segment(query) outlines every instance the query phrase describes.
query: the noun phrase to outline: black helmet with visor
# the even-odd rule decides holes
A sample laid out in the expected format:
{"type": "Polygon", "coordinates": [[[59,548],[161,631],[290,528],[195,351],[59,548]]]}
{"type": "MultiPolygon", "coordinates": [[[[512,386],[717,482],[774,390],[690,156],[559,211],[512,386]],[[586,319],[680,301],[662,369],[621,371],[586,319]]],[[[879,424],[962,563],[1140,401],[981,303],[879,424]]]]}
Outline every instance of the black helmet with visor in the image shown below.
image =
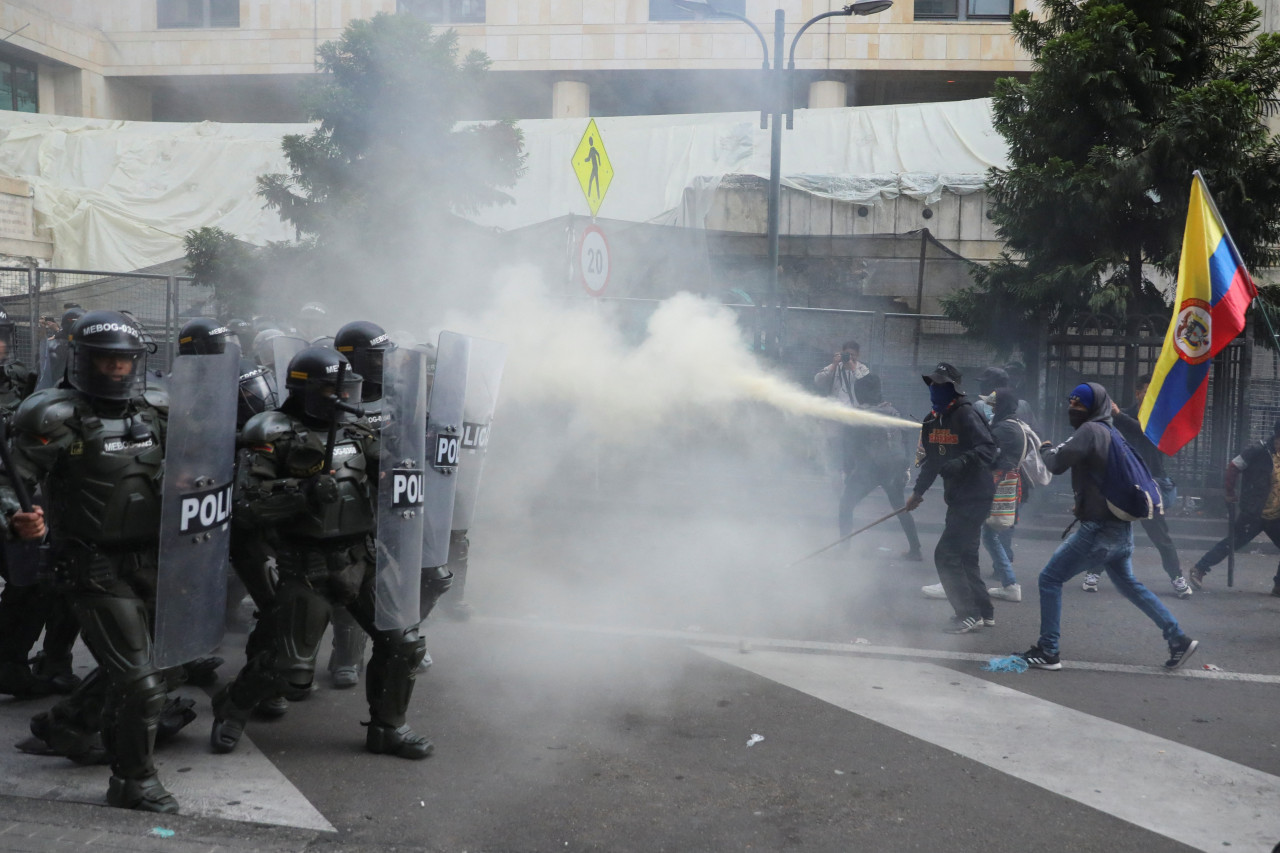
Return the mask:
{"type": "Polygon", "coordinates": [[[112,400],[129,400],[141,395],[145,389],[146,359],[149,349],[138,326],[118,311],[95,310],[83,314],[72,327],[69,340],[68,379],[73,388],[94,397],[112,400]]]}
{"type": "Polygon", "coordinates": [[[305,417],[329,422],[337,405],[341,422],[363,413],[354,405],[361,400],[362,377],[351,370],[346,358],[334,350],[318,347],[308,347],[295,355],[289,363],[286,385],[290,400],[300,405],[305,417]],[[340,388],[338,381],[340,374],[342,379],[340,388]]]}

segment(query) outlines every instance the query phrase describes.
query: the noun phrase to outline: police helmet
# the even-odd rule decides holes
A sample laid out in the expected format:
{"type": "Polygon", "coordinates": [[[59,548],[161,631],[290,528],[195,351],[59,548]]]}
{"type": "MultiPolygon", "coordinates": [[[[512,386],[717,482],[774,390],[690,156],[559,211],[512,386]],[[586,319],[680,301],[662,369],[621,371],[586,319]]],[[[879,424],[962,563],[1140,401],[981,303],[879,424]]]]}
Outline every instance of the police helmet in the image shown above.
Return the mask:
{"type": "Polygon", "coordinates": [[[68,379],[73,388],[91,396],[113,400],[127,400],[139,396],[145,389],[147,344],[139,327],[120,312],[95,310],[83,314],[72,327],[69,340],[68,379]]]}
{"type": "Polygon", "coordinates": [[[1,307],[0,309],[0,365],[5,365],[16,361],[16,324],[1,307]]]}
{"type": "Polygon", "coordinates": [[[240,342],[242,352],[247,352],[250,348],[253,340],[254,332],[253,328],[249,322],[239,318],[227,319],[225,324],[232,333],[236,335],[240,342]]]}
{"type": "Polygon", "coordinates": [[[274,358],[274,347],[272,343],[273,339],[285,335],[281,330],[274,328],[268,328],[257,333],[253,340],[252,347],[252,352],[258,364],[268,367],[273,367],[275,363],[274,358]]]}
{"type": "MultiPolygon", "coordinates": [[[[353,405],[361,399],[362,376],[351,370],[346,358],[334,350],[318,347],[308,347],[295,355],[289,363],[286,387],[290,399],[301,405],[302,410],[307,417],[327,421],[333,416],[335,398],[342,403],[353,405]],[[343,372],[343,380],[340,388],[337,383],[339,372],[343,372]],[[341,370],[341,365],[347,365],[346,371],[341,370]]],[[[347,420],[350,412],[340,412],[339,420],[347,420]]]]}
{"type": "Polygon", "coordinates": [[[364,378],[363,390],[365,402],[377,400],[382,397],[384,354],[395,347],[390,338],[382,327],[370,321],[354,321],[346,324],[340,329],[334,339],[334,348],[348,358],[354,370],[364,378]]]}
{"type": "Polygon", "coordinates": [[[238,344],[238,339],[228,326],[220,324],[217,320],[206,317],[196,317],[186,323],[179,332],[179,355],[201,355],[220,354],[225,352],[228,344],[234,341],[238,344]]]}
{"type": "Polygon", "coordinates": [[[299,312],[302,317],[311,320],[315,320],[323,318],[327,315],[327,310],[322,302],[315,301],[306,303],[302,306],[299,312]]]}
{"type": "Polygon", "coordinates": [[[65,310],[61,316],[60,325],[60,337],[65,340],[68,339],[77,320],[86,313],[85,309],[79,306],[74,306],[65,310]]]}
{"type": "Polygon", "coordinates": [[[239,391],[237,415],[237,424],[241,427],[252,417],[259,413],[276,409],[278,405],[278,400],[275,380],[271,371],[266,367],[258,364],[247,358],[241,358],[239,364],[239,391]]]}
{"type": "Polygon", "coordinates": [[[334,336],[321,335],[313,338],[310,342],[310,346],[326,348],[327,349],[334,349],[334,336]]]}

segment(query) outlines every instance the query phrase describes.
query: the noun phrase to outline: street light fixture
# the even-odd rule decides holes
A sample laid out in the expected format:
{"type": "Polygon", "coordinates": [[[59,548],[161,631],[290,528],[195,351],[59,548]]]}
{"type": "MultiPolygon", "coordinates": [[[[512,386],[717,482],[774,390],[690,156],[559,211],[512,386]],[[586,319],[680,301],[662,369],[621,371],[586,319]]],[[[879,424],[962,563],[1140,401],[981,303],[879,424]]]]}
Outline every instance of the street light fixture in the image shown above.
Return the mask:
{"type": "MultiPolygon", "coordinates": [[[[779,225],[782,115],[786,113],[788,129],[793,126],[790,98],[784,104],[784,94],[789,92],[782,59],[785,39],[785,11],[777,8],[774,18],[774,49],[768,111],[762,110],[761,128],[768,126],[771,131],[770,146],[770,176],[767,211],[767,229],[769,260],[768,288],[765,305],[774,311],[770,328],[765,331],[764,349],[775,356],[780,328],[781,304],[779,300],[779,225]]],[[[839,16],[867,16],[885,11],[893,5],[893,0],[857,0],[836,10],[820,14],[805,22],[792,39],[786,70],[795,70],[795,45],[807,29],[822,19],[839,16]]],[[[764,35],[756,25],[744,16],[718,9],[710,0],[672,0],[673,4],[700,17],[733,19],[747,24],[759,37],[764,53],[763,70],[770,71],[770,55],[764,35]]]]}

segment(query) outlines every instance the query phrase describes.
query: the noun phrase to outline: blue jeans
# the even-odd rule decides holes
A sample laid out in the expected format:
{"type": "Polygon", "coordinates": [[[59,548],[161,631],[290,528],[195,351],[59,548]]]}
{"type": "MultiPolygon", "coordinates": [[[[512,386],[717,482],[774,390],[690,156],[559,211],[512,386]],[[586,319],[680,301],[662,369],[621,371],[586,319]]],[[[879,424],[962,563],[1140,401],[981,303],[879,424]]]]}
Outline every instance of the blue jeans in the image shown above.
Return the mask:
{"type": "Polygon", "coordinates": [[[1098,522],[1086,520],[1055,552],[1039,576],[1039,589],[1041,609],[1040,648],[1050,654],[1058,654],[1061,629],[1062,589],[1064,583],[1086,571],[1104,570],[1118,591],[1159,626],[1167,643],[1172,644],[1184,636],[1176,620],[1168,610],[1132,573],[1131,557],[1133,548],[1131,523],[1116,521],[1098,522]]]}
{"type": "Polygon", "coordinates": [[[1012,565],[1013,553],[1012,541],[1014,531],[1013,527],[996,530],[984,524],[982,531],[982,542],[991,558],[997,578],[1002,586],[1006,586],[1016,583],[1012,565]]]}

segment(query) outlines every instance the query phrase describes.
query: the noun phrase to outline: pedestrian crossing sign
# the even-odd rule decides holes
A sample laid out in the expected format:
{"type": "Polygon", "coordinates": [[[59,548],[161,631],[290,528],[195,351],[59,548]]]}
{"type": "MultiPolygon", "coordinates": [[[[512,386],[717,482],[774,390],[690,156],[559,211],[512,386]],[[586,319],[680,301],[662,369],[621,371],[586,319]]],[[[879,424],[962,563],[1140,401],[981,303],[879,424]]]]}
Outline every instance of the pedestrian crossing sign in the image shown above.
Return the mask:
{"type": "Polygon", "coordinates": [[[571,164],[591,211],[591,215],[595,217],[611,182],[614,173],[599,132],[593,118],[589,123],[573,155],[571,164]]]}

